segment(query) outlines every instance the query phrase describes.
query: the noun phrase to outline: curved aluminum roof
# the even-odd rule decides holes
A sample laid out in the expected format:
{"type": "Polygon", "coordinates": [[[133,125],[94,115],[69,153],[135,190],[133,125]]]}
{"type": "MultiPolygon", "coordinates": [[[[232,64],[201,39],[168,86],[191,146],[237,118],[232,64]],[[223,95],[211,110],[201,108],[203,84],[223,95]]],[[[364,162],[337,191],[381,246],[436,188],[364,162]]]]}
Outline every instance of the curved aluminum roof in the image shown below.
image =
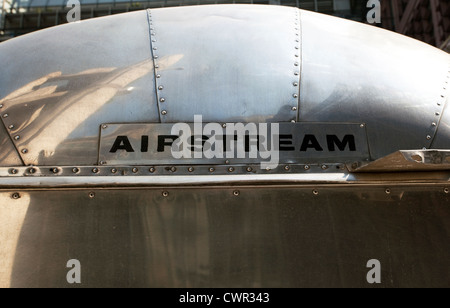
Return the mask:
{"type": "Polygon", "coordinates": [[[157,9],[104,17],[56,27],[10,40],[0,45],[0,57],[3,61],[0,79],[0,109],[3,125],[0,129],[0,166],[33,165],[97,165],[100,124],[105,123],[160,123],[193,122],[193,115],[200,114],[205,122],[320,122],[365,123],[371,158],[375,160],[397,151],[427,148],[450,149],[450,121],[448,111],[443,115],[449,92],[448,88],[450,56],[435,48],[412,39],[374,27],[325,15],[286,7],[247,5],[213,5],[157,9]]]}

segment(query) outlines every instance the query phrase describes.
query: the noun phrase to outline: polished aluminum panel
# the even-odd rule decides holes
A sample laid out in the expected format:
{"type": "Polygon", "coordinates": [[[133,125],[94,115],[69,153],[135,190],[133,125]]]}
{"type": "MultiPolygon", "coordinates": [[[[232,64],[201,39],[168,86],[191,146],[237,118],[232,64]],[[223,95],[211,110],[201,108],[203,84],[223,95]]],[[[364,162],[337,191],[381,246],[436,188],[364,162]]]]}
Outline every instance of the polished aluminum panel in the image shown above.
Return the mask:
{"type": "Polygon", "coordinates": [[[272,6],[234,5],[218,6],[214,5],[150,10],[149,15],[151,26],[152,49],[157,75],[157,93],[162,122],[190,121],[195,113],[203,116],[206,121],[241,122],[269,122],[297,120],[299,88],[300,56],[300,33],[299,10],[294,8],[272,6]]]}
{"type": "Polygon", "coordinates": [[[10,137],[2,123],[0,123],[0,166],[19,166],[23,164],[23,163],[10,137]]]}
{"type": "Polygon", "coordinates": [[[450,237],[450,195],[445,193],[442,186],[433,184],[384,186],[380,185],[361,186],[352,184],[337,187],[324,185],[309,186],[226,186],[107,189],[95,188],[52,190],[2,190],[0,194],[0,242],[9,244],[0,246],[0,286],[23,287],[374,287],[366,282],[368,260],[376,259],[381,262],[381,287],[450,287],[450,250],[448,244],[450,237]],[[71,258],[81,262],[81,284],[69,285],[66,278],[69,269],[66,265],[71,258]]]}
{"type": "MultiPolygon", "coordinates": [[[[431,146],[443,108],[448,97],[448,91],[443,90],[448,79],[449,73],[450,55],[433,47],[407,37],[371,26],[311,12],[301,11],[302,31],[302,67],[300,111],[300,121],[359,121],[367,124],[369,144],[373,158],[380,158],[399,150],[413,150],[431,146]]],[[[442,136],[441,148],[450,148],[450,138],[442,136]]]]}
{"type": "Polygon", "coordinates": [[[26,164],[42,165],[53,164],[93,164],[97,162],[99,124],[103,122],[133,121],[159,122],[154,85],[153,63],[151,57],[147,16],[145,11],[118,15],[70,24],[41,31],[5,42],[0,45],[0,57],[2,61],[2,72],[8,72],[0,74],[1,111],[2,119],[6,127],[14,126],[10,131],[11,137],[26,164]]]}
{"type": "Polygon", "coordinates": [[[369,161],[370,157],[364,124],[334,123],[273,123],[269,126],[264,123],[227,123],[223,126],[219,123],[206,123],[190,124],[181,123],[177,124],[102,124],[99,152],[99,165],[150,165],[157,164],[161,165],[186,164],[253,164],[261,162],[273,162],[273,168],[277,167],[279,163],[310,163],[369,161]],[[202,146],[202,135],[204,142],[202,146]]]}

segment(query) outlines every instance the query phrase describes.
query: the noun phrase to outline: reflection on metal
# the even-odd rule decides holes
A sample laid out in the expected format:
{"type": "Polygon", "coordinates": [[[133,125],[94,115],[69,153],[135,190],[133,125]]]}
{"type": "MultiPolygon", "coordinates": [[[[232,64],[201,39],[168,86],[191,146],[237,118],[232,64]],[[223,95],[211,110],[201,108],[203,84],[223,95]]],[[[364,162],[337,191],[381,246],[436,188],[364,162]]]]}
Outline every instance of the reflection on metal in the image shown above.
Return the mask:
{"type": "Polygon", "coordinates": [[[425,150],[421,151],[399,151],[388,156],[367,164],[363,164],[362,166],[354,165],[350,167],[353,172],[381,172],[404,171],[422,171],[445,170],[450,170],[450,150],[425,150]]]}
{"type": "Polygon", "coordinates": [[[0,287],[66,287],[67,260],[78,259],[82,266],[82,287],[315,287],[366,287],[367,260],[381,260],[383,275],[382,286],[450,287],[450,180],[450,114],[448,105],[450,73],[450,55],[435,48],[377,28],[292,8],[238,5],[234,6],[206,6],[153,10],[107,17],[51,29],[1,43],[2,73],[0,79],[0,287]],[[134,148],[147,149],[138,142],[168,133],[173,123],[191,123],[196,115],[202,115],[204,123],[217,123],[223,133],[231,122],[280,124],[296,145],[303,143],[299,130],[310,132],[325,149],[284,158],[276,168],[260,169],[259,160],[179,161],[154,155],[154,147],[133,157],[117,152],[111,156],[111,145],[118,136],[126,136],[134,148]],[[335,153],[329,149],[328,135],[334,136],[335,153]],[[355,136],[355,151],[350,146],[351,138],[344,142],[345,135],[355,136]]]}
{"type": "MultiPolygon", "coordinates": [[[[22,199],[9,201],[10,207],[27,212],[26,216],[12,215],[9,224],[23,223],[18,239],[9,284],[13,287],[73,287],[66,282],[66,261],[75,258],[81,262],[81,287],[370,287],[365,279],[368,270],[365,266],[368,260],[377,258],[382,264],[382,287],[450,287],[450,251],[448,247],[450,224],[450,195],[445,193],[443,185],[399,186],[349,186],[331,187],[318,185],[309,187],[301,186],[280,187],[260,186],[214,186],[191,188],[116,189],[42,190],[27,191],[29,204],[22,203],[22,199]]],[[[13,190],[3,190],[0,195],[1,200],[9,199],[13,190]]]]}

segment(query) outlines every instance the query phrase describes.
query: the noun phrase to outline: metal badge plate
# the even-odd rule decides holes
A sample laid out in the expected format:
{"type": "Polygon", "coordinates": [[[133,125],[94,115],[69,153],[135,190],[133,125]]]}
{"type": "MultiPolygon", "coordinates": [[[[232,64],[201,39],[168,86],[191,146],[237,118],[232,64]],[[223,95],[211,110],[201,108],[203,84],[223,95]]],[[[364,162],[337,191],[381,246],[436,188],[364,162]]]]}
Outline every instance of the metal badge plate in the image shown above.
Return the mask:
{"type": "Polygon", "coordinates": [[[184,130],[176,130],[178,124],[103,124],[101,128],[99,156],[99,165],[143,165],[202,164],[221,164],[228,163],[233,164],[256,163],[276,160],[276,154],[279,158],[278,163],[319,163],[365,161],[370,159],[365,127],[363,124],[333,123],[231,123],[224,124],[214,123],[181,124],[184,130]],[[178,156],[173,152],[187,150],[186,155],[178,156]],[[204,154],[207,150],[212,150],[213,155],[209,154],[204,154]],[[183,139],[185,143],[180,147],[183,139]],[[278,148],[278,154],[274,152],[278,148]]]}

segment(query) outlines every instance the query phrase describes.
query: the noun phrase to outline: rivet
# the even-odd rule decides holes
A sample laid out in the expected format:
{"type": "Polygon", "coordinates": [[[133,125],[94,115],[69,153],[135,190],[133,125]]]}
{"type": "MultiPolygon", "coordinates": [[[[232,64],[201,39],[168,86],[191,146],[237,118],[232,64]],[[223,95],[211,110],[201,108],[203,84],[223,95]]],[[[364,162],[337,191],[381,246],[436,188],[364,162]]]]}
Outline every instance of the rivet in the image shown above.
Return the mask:
{"type": "Polygon", "coordinates": [[[154,59],[158,59],[160,57],[158,55],[154,55],[154,59]]]}
{"type": "Polygon", "coordinates": [[[318,195],[319,193],[320,192],[316,189],[315,189],[311,192],[315,195],[318,195]]]}
{"type": "Polygon", "coordinates": [[[111,173],[115,174],[116,172],[117,174],[117,169],[116,168],[112,168],[111,171],[111,173]]]}
{"type": "Polygon", "coordinates": [[[436,112],[436,116],[439,116],[441,114],[438,112],[436,112]]]}
{"type": "Polygon", "coordinates": [[[153,50],[157,50],[157,47],[153,47],[153,50]]]}
{"type": "Polygon", "coordinates": [[[297,62],[294,63],[295,66],[299,66],[299,63],[297,62]]]}
{"type": "Polygon", "coordinates": [[[18,135],[14,137],[15,140],[19,140],[20,138],[20,136],[18,135]]]}
{"type": "Polygon", "coordinates": [[[360,128],[364,128],[365,126],[365,124],[360,124],[360,128]]]}
{"type": "Polygon", "coordinates": [[[437,126],[437,123],[433,122],[431,125],[434,127],[437,126]]]}
{"type": "Polygon", "coordinates": [[[293,94],[294,99],[295,98],[298,98],[298,94],[293,94]]]}
{"type": "Polygon", "coordinates": [[[194,168],[193,167],[189,167],[188,170],[189,172],[193,172],[194,170],[194,168]]]}
{"type": "Polygon", "coordinates": [[[139,171],[138,168],[133,168],[132,171],[133,173],[137,173],[139,171]]]}
{"type": "Polygon", "coordinates": [[[160,98],[160,102],[162,103],[165,102],[165,98],[160,98]]]}
{"type": "Polygon", "coordinates": [[[155,68],[159,68],[159,65],[157,64],[156,63],[155,68]]]}
{"type": "Polygon", "coordinates": [[[0,109],[4,107],[2,106],[4,105],[0,104],[0,109]]]}
{"type": "Polygon", "coordinates": [[[267,171],[271,171],[271,168],[270,167],[266,167],[265,171],[266,170],[267,171]]]}
{"type": "Polygon", "coordinates": [[[168,197],[169,196],[169,192],[167,191],[163,191],[162,194],[163,197],[168,197]]]}
{"type": "Polygon", "coordinates": [[[18,172],[18,170],[16,169],[11,169],[10,172],[12,174],[17,174],[18,172]]]}
{"type": "Polygon", "coordinates": [[[59,173],[59,168],[52,168],[51,171],[55,174],[59,173]]]}
{"type": "Polygon", "coordinates": [[[154,35],[157,33],[153,32],[151,34],[152,36],[156,36],[154,35]]]}
{"type": "Polygon", "coordinates": [[[8,114],[4,114],[3,117],[3,118],[7,118],[9,115],[8,114]]]}
{"type": "Polygon", "coordinates": [[[28,150],[26,149],[22,149],[21,153],[22,151],[22,154],[27,154],[28,152],[28,150]]]}
{"type": "Polygon", "coordinates": [[[240,195],[240,191],[236,190],[234,191],[233,192],[234,197],[235,196],[239,196],[240,195]]]}
{"type": "Polygon", "coordinates": [[[31,168],[27,171],[31,174],[32,174],[36,173],[36,169],[35,168],[31,168]]]}
{"type": "Polygon", "coordinates": [[[390,194],[391,192],[391,190],[390,189],[386,189],[385,192],[386,194],[390,194]]]}
{"type": "Polygon", "coordinates": [[[10,125],[8,128],[11,130],[14,129],[14,125],[10,125]]]}
{"type": "Polygon", "coordinates": [[[99,173],[99,169],[97,168],[93,168],[92,171],[94,173],[99,173]]]}
{"type": "Polygon", "coordinates": [[[246,168],[247,172],[251,172],[254,170],[250,167],[248,167],[246,168]]]}
{"type": "Polygon", "coordinates": [[[158,88],[159,90],[163,90],[164,88],[161,84],[158,88]]]}
{"type": "Polygon", "coordinates": [[[11,196],[11,198],[16,200],[19,199],[21,198],[19,197],[21,197],[19,193],[13,193],[11,196]]]}
{"type": "Polygon", "coordinates": [[[166,115],[168,113],[166,112],[168,111],[165,110],[161,111],[162,116],[163,115],[166,115]]]}
{"type": "Polygon", "coordinates": [[[152,39],[152,42],[156,42],[156,39],[152,39]]]}
{"type": "Polygon", "coordinates": [[[328,166],[327,165],[323,165],[322,164],[321,169],[324,170],[328,169],[328,166]]]}
{"type": "Polygon", "coordinates": [[[297,54],[295,54],[295,57],[299,57],[299,55],[297,54]]]}
{"type": "Polygon", "coordinates": [[[171,167],[170,170],[172,172],[176,172],[177,168],[175,167],[171,167]]]}
{"type": "Polygon", "coordinates": [[[158,74],[157,73],[156,78],[160,78],[161,76],[162,75],[158,74]]]}
{"type": "Polygon", "coordinates": [[[99,164],[102,165],[106,165],[106,161],[100,161],[99,164]]]}
{"type": "Polygon", "coordinates": [[[79,173],[80,171],[80,169],[76,167],[72,169],[72,172],[75,173],[79,173]]]}
{"type": "Polygon", "coordinates": [[[433,138],[429,135],[428,134],[426,138],[428,139],[426,140],[431,140],[433,138]]]}
{"type": "Polygon", "coordinates": [[[291,107],[292,111],[296,111],[297,109],[297,107],[292,107],[292,109],[291,107]]]}
{"type": "Polygon", "coordinates": [[[296,120],[291,120],[291,123],[296,123],[296,120]]]}
{"type": "Polygon", "coordinates": [[[299,75],[299,72],[294,72],[294,75],[297,76],[299,75]]]}
{"type": "Polygon", "coordinates": [[[295,46],[295,49],[299,49],[299,47],[297,46],[295,46]]]}
{"type": "Polygon", "coordinates": [[[149,170],[150,173],[154,173],[156,169],[154,167],[150,167],[149,170]]]}
{"type": "Polygon", "coordinates": [[[211,167],[209,169],[210,172],[214,172],[215,170],[215,168],[211,167]]]}
{"type": "Polygon", "coordinates": [[[233,167],[229,167],[228,170],[229,172],[233,172],[234,170],[234,168],[233,167]]]}
{"type": "Polygon", "coordinates": [[[449,188],[445,188],[444,191],[444,193],[449,194],[450,191],[449,188]]]}
{"type": "Polygon", "coordinates": [[[284,168],[284,170],[289,171],[290,170],[290,166],[286,165],[284,168]]]}
{"type": "Polygon", "coordinates": [[[225,123],[221,125],[223,126],[221,127],[226,128],[227,125],[225,123]]]}
{"type": "Polygon", "coordinates": [[[294,81],[293,86],[297,87],[299,85],[297,84],[299,83],[295,82],[294,81]]]}
{"type": "Polygon", "coordinates": [[[104,129],[108,128],[108,125],[104,124],[103,126],[102,124],[102,129],[104,129]]]}
{"type": "Polygon", "coordinates": [[[91,197],[91,199],[95,198],[95,193],[94,192],[90,192],[88,195],[90,199],[91,197]]]}
{"type": "Polygon", "coordinates": [[[231,161],[227,160],[226,159],[225,164],[230,164],[230,162],[231,161]]]}
{"type": "Polygon", "coordinates": [[[305,170],[309,170],[310,168],[310,166],[309,165],[305,165],[304,168],[305,170]]]}

